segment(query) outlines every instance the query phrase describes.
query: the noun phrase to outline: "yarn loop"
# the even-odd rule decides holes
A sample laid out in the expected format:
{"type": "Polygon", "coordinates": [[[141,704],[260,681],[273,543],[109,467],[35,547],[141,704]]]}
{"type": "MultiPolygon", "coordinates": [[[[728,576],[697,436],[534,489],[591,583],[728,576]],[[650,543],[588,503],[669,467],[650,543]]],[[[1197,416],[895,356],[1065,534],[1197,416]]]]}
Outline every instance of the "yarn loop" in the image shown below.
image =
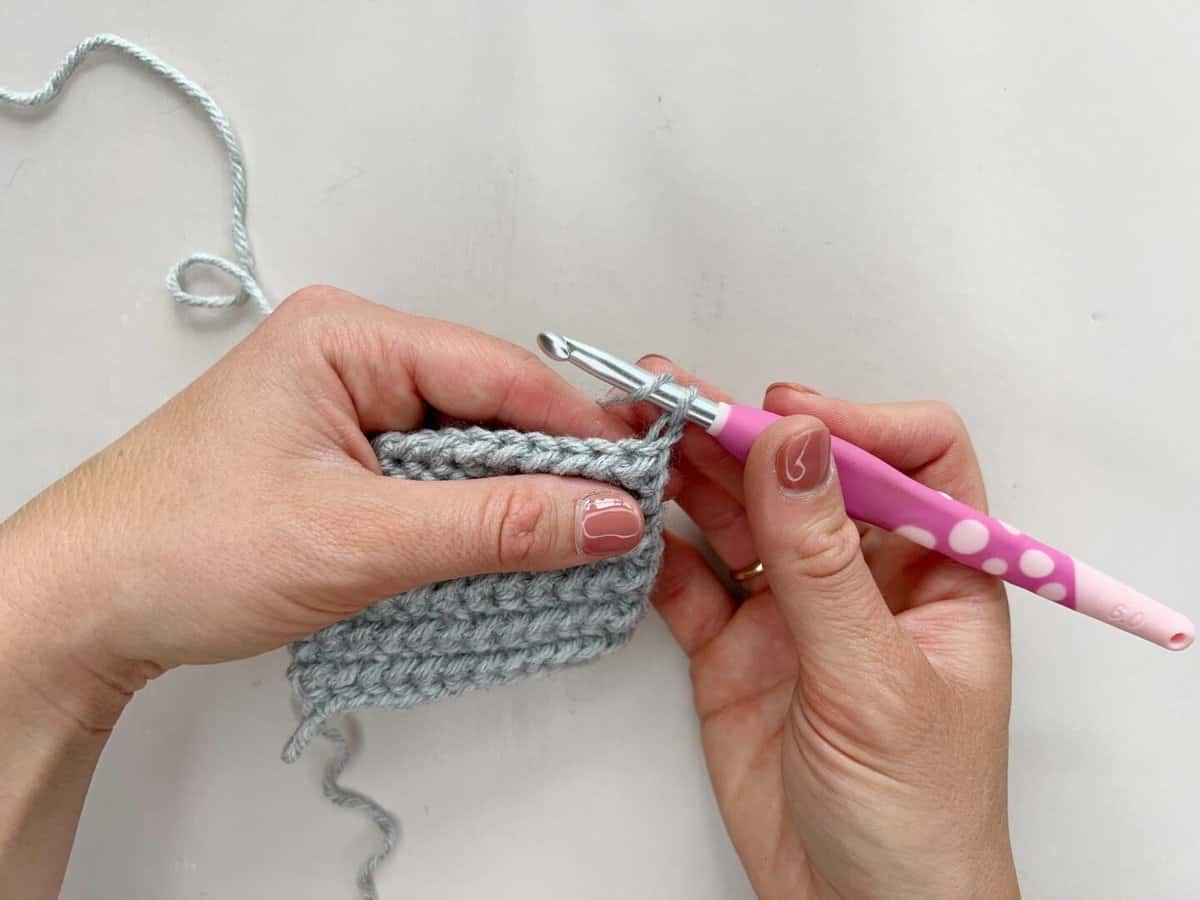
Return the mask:
{"type": "Polygon", "coordinates": [[[21,92],[0,88],[0,103],[30,108],[50,103],[60,94],[64,85],[88,55],[100,48],[114,49],[134,60],[169,83],[203,110],[223,144],[230,170],[232,185],[231,235],[237,263],[206,253],[195,253],[173,266],[166,276],[167,289],[178,303],[194,307],[221,308],[237,305],[251,299],[265,317],[273,310],[256,280],[254,263],[246,227],[247,186],[245,164],[236,135],[227,117],[215,101],[203,88],[153,53],[117,35],[97,34],[82,41],[69,52],[41,89],[21,92]],[[236,279],[238,287],[236,292],[228,295],[203,295],[188,291],[183,284],[185,271],[199,265],[210,266],[236,279]]]}

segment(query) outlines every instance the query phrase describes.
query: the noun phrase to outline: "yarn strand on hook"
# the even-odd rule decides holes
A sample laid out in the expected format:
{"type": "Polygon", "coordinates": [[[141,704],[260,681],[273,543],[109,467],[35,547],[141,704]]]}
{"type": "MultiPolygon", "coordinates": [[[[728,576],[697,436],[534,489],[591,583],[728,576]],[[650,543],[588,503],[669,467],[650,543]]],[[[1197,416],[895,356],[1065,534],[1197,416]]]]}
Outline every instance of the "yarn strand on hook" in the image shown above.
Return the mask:
{"type": "Polygon", "coordinates": [[[178,303],[196,307],[223,308],[241,304],[251,299],[265,317],[272,309],[256,280],[254,263],[246,227],[247,186],[245,164],[236,135],[227,117],[215,101],[203,88],[153,53],[117,35],[97,34],[82,41],[66,56],[41,89],[23,93],[0,87],[0,105],[7,104],[23,107],[37,107],[53,101],[85,58],[99,48],[110,48],[123,53],[159,76],[203,110],[223,143],[230,169],[232,184],[232,217],[231,230],[236,262],[208,253],[194,253],[174,265],[165,277],[168,290],[178,303]],[[209,266],[237,280],[239,289],[233,294],[206,295],[189,292],[184,285],[184,274],[195,266],[209,266]]]}

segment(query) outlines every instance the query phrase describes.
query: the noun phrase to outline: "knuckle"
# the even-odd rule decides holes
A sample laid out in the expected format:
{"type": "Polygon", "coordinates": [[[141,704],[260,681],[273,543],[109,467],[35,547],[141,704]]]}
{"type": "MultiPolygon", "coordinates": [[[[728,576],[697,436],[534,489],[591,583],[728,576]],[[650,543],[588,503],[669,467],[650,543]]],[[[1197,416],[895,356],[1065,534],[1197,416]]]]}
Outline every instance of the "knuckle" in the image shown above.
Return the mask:
{"type": "Polygon", "coordinates": [[[543,359],[531,351],[521,347],[515,357],[512,373],[512,378],[509,385],[510,393],[520,392],[526,385],[533,385],[549,388],[554,385],[556,377],[543,359]]]}
{"type": "Polygon", "coordinates": [[[302,289],[289,296],[268,319],[263,328],[270,340],[284,352],[304,358],[319,354],[331,359],[350,358],[367,351],[362,338],[366,330],[351,308],[353,296],[335,288],[319,285],[302,289]]]}
{"type": "MultiPolygon", "coordinates": [[[[505,348],[499,360],[501,364],[500,373],[504,378],[504,388],[509,393],[519,392],[526,383],[531,380],[537,382],[552,374],[548,368],[537,355],[525,348],[513,346],[505,348]]],[[[476,350],[481,357],[495,352],[495,347],[483,341],[476,341],[476,350]]]]}
{"type": "Polygon", "coordinates": [[[494,543],[496,562],[504,569],[520,569],[546,559],[557,544],[557,528],[552,503],[545,495],[523,487],[515,487],[497,492],[489,501],[489,508],[484,517],[490,538],[494,543]]]}
{"type": "Polygon", "coordinates": [[[666,550],[663,563],[656,578],[654,589],[655,602],[662,604],[685,601],[708,565],[696,548],[691,544],[675,540],[672,536],[668,536],[666,550]]]}
{"type": "Polygon", "coordinates": [[[741,532],[748,528],[744,508],[735,503],[729,503],[716,507],[708,512],[705,531],[710,534],[727,534],[731,532],[741,532]]]}
{"type": "Polygon", "coordinates": [[[537,355],[523,348],[516,348],[504,369],[504,378],[498,390],[499,401],[498,408],[502,417],[509,416],[518,411],[535,420],[550,420],[554,403],[556,376],[537,355]]]}
{"type": "Polygon", "coordinates": [[[530,371],[536,373],[537,377],[543,377],[548,370],[541,357],[526,348],[519,347],[515,355],[515,360],[517,368],[523,371],[530,371]]]}
{"type": "Polygon", "coordinates": [[[940,400],[926,402],[926,414],[935,421],[948,433],[955,435],[965,435],[967,431],[965,421],[955,408],[947,402],[940,400]]]}
{"type": "Polygon", "coordinates": [[[347,293],[329,285],[315,284],[300,289],[288,296],[281,304],[276,314],[283,313],[288,315],[305,316],[343,306],[349,296],[347,293]]]}
{"type": "Polygon", "coordinates": [[[829,516],[815,523],[805,538],[797,543],[795,563],[800,575],[808,579],[837,580],[846,577],[860,554],[860,539],[858,531],[853,522],[844,516],[835,517],[829,516]]]}

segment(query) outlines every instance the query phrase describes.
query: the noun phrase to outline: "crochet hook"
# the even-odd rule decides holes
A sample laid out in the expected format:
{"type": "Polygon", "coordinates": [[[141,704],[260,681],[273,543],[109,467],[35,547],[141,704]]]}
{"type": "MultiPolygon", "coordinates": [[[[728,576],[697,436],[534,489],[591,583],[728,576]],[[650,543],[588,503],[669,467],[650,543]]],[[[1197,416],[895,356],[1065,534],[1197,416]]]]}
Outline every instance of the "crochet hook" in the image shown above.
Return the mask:
{"type": "MultiPolygon", "coordinates": [[[[858,446],[832,436],[832,451],[848,513],[854,519],[888,530],[929,549],[1170,650],[1183,650],[1194,642],[1194,625],[1183,615],[1115,579],[1005,523],[918,482],[858,446]]],[[[651,389],[647,399],[664,410],[677,410],[687,402],[688,392],[678,384],[660,381],[654,374],[592,346],[551,332],[538,335],[538,345],[548,357],[572,364],[614,387],[627,391],[651,389]]],[[[780,416],[746,405],[721,403],[697,395],[686,408],[687,420],[704,428],[728,451],[744,462],[756,437],[780,416]]]]}

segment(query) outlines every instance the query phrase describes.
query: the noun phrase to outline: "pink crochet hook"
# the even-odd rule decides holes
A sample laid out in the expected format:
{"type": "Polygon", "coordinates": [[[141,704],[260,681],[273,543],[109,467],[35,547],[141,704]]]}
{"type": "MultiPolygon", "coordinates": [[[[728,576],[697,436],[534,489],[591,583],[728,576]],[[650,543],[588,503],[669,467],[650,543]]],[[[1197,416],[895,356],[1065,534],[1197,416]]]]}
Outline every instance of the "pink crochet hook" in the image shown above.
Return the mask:
{"type": "MultiPolygon", "coordinates": [[[[854,519],[889,530],[927,548],[1168,649],[1181,650],[1193,644],[1194,626],[1187,617],[1081,562],[961,502],[917,482],[861,448],[833,436],[832,449],[848,514],[854,519]]],[[[648,400],[663,409],[676,410],[687,400],[688,391],[676,383],[656,383],[658,376],[594,347],[551,333],[538,335],[539,348],[551,358],[573,364],[613,386],[628,391],[652,387],[648,400]]],[[[695,397],[687,411],[688,420],[702,427],[733,455],[744,461],[756,437],[780,416],[761,409],[695,397]]]]}

